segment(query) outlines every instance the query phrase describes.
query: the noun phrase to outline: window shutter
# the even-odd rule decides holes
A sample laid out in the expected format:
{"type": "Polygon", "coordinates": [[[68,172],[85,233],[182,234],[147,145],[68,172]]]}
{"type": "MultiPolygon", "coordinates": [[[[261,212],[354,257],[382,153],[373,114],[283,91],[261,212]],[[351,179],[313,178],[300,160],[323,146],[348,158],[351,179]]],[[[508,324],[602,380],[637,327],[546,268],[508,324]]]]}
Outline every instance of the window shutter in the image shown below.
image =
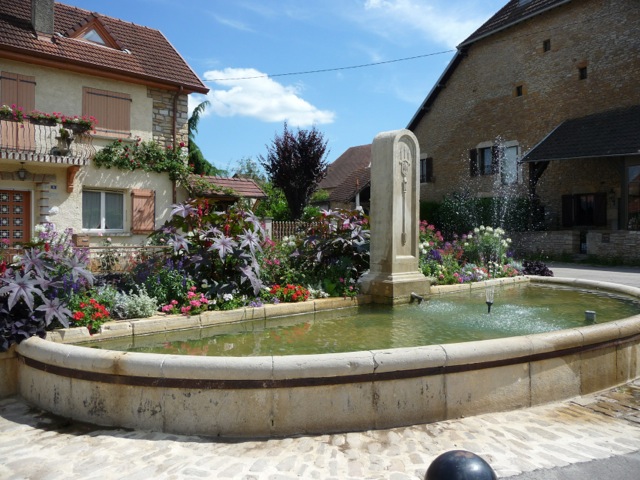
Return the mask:
{"type": "Polygon", "coordinates": [[[562,195],[562,226],[567,228],[573,226],[574,206],[574,200],[572,195],[562,195]]]}
{"type": "Polygon", "coordinates": [[[83,87],[83,116],[92,116],[96,118],[97,122],[96,130],[102,133],[111,134],[115,136],[130,135],[131,128],[130,123],[131,95],[123,93],[113,92],[86,87],[83,87]]]}
{"type": "MultiPolygon", "coordinates": [[[[21,107],[24,114],[27,115],[35,109],[35,77],[7,72],[1,72],[0,93],[0,104],[21,107]]],[[[2,129],[2,144],[11,150],[32,151],[35,149],[35,128],[27,120],[21,124],[10,122],[6,122],[2,129]]]]}
{"type": "Polygon", "coordinates": [[[471,149],[470,151],[469,149],[470,169],[470,177],[474,177],[479,175],[478,158],[478,150],[476,149],[471,149]]]}
{"type": "Polygon", "coordinates": [[[132,233],[137,234],[147,234],[152,233],[155,229],[155,191],[146,189],[132,190],[132,233]]]}
{"type": "Polygon", "coordinates": [[[607,222],[607,217],[606,213],[607,209],[607,193],[600,192],[594,194],[594,226],[606,226],[607,222]]]}
{"type": "Polygon", "coordinates": [[[426,182],[433,182],[433,157],[429,157],[425,159],[425,170],[426,182]]]}

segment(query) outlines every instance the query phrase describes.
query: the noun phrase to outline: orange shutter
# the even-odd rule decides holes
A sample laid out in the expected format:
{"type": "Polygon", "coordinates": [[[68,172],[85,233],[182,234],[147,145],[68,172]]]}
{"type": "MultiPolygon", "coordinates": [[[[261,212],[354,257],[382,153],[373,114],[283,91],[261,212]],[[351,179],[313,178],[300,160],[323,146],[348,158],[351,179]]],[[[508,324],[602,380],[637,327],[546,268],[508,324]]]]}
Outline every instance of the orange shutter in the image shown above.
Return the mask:
{"type": "Polygon", "coordinates": [[[155,229],[155,191],[146,189],[132,190],[132,233],[137,234],[147,234],[152,233],[155,229]]]}
{"type": "Polygon", "coordinates": [[[93,88],[83,87],[83,116],[94,116],[97,120],[96,130],[101,133],[108,134],[115,136],[129,136],[131,128],[130,123],[131,96],[127,94],[95,89],[93,88]]]}

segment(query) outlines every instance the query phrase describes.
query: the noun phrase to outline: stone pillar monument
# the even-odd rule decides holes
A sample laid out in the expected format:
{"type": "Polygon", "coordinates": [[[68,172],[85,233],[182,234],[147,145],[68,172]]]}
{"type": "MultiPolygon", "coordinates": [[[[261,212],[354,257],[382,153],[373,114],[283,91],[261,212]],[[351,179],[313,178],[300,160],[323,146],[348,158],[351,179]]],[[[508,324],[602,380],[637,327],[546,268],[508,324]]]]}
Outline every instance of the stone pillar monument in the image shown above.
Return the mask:
{"type": "Polygon", "coordinates": [[[411,292],[422,296],[429,293],[429,281],[419,270],[418,264],[419,258],[419,144],[414,134],[409,129],[378,133],[372,144],[370,229],[371,235],[370,272],[361,279],[363,293],[372,295],[374,302],[393,304],[406,303],[411,300],[411,292]]]}

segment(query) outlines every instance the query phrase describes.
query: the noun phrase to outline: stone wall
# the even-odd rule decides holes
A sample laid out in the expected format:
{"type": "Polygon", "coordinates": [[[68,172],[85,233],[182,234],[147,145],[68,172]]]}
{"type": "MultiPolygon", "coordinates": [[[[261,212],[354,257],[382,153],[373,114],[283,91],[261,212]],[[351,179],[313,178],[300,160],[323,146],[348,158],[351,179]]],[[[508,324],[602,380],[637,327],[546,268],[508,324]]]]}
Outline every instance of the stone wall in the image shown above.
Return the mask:
{"type": "Polygon", "coordinates": [[[583,254],[630,263],[640,261],[640,231],[606,230],[586,231],[582,233],[577,230],[560,230],[555,231],[512,233],[513,247],[518,258],[545,256],[557,257],[563,255],[572,255],[583,254]],[[587,245],[580,245],[585,241],[587,245]]]}
{"type": "MultiPolygon", "coordinates": [[[[640,3],[633,0],[584,0],[563,5],[479,41],[473,44],[414,131],[419,140],[421,153],[433,158],[433,174],[436,182],[421,185],[421,200],[438,201],[448,193],[465,190],[479,196],[493,195],[495,175],[470,177],[469,150],[496,139],[518,142],[520,153],[528,151],[564,120],[588,115],[596,112],[640,103],[640,90],[636,81],[640,76],[640,56],[630,53],[640,51],[640,3]],[[578,69],[587,66],[588,79],[579,80],[578,69]],[[551,43],[551,51],[543,52],[543,42],[548,39],[551,43]],[[522,86],[523,96],[516,96],[516,86],[522,86]]],[[[620,177],[610,160],[601,159],[584,162],[552,162],[539,183],[542,200],[552,214],[558,217],[560,196],[566,193],[608,191],[613,187],[619,195],[620,177]],[[597,179],[591,177],[595,170],[597,179]]],[[[520,166],[519,192],[526,192],[528,169],[520,166]]]]}
{"type": "MultiPolygon", "coordinates": [[[[148,88],[148,97],[152,99],[153,103],[153,122],[152,126],[153,140],[164,146],[173,146],[173,119],[174,101],[176,92],[152,88],[148,88]]],[[[188,95],[180,94],[177,101],[177,125],[176,129],[177,143],[183,142],[188,143],[188,95]]]]}

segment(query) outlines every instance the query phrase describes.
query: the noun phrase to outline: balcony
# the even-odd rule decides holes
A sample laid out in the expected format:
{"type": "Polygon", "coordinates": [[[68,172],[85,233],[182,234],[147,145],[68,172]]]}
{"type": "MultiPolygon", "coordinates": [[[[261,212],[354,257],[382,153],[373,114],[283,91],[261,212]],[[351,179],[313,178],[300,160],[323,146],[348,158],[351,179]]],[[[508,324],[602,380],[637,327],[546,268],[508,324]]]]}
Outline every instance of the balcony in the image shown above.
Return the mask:
{"type": "Polygon", "coordinates": [[[50,125],[38,123],[26,118],[22,122],[6,119],[0,119],[0,159],[16,160],[22,162],[37,162],[68,165],[85,166],[95,153],[92,136],[87,133],[76,133],[69,129],[63,129],[60,123],[50,125]]]}

